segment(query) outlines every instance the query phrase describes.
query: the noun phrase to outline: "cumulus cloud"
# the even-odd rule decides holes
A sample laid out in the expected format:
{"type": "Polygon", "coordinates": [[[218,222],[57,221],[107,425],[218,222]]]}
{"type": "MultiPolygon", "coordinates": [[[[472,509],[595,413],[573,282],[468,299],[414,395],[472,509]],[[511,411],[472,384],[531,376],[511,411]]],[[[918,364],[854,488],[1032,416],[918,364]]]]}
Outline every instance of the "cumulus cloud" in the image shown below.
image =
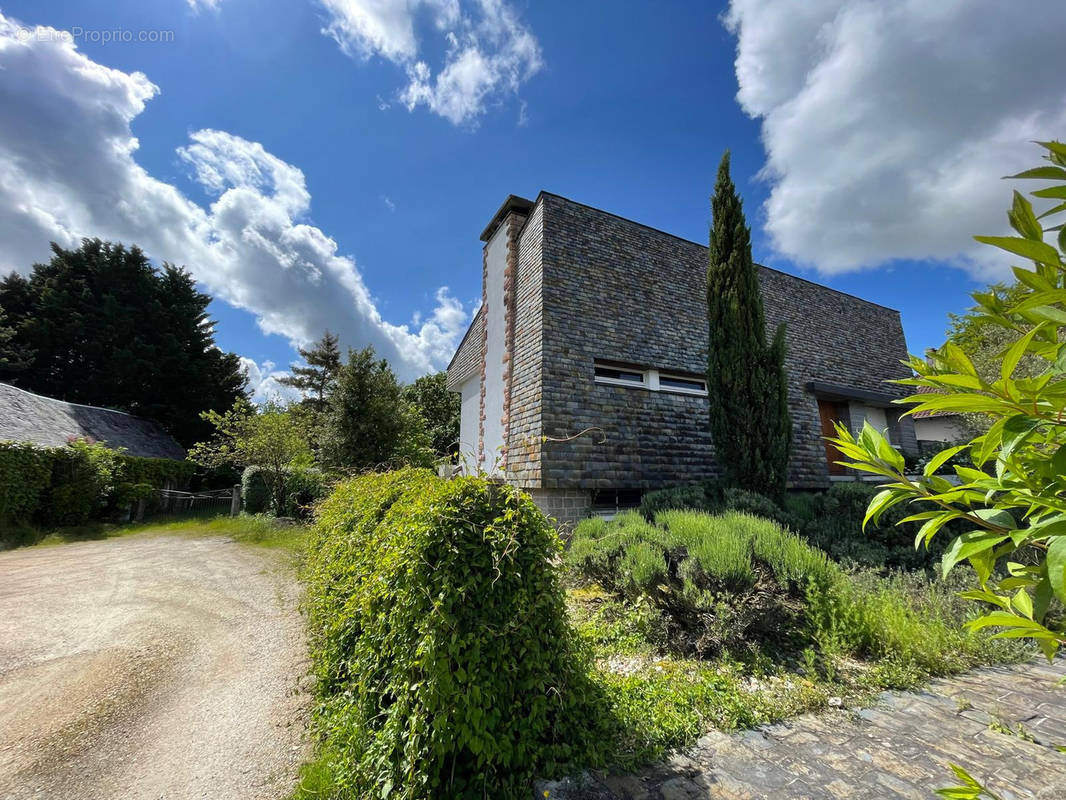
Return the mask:
{"type": "Polygon", "coordinates": [[[306,221],[312,201],[302,172],[253,142],[218,130],[197,130],[177,153],[192,177],[215,199],[207,208],[191,200],[174,186],[151,177],[134,159],[138,144],[129,125],[160,90],[145,75],[106,68],[80,53],[71,39],[57,34],[18,38],[18,24],[0,15],[0,108],[19,109],[0,126],[0,270],[23,269],[47,256],[50,239],[71,247],[86,235],[138,244],[153,258],[186,265],[215,296],[255,314],[263,332],[282,335],[296,346],[316,340],[327,327],[352,346],[372,345],[406,379],[446,364],[468,319],[461,305],[443,287],[437,291],[437,306],[421,324],[397,325],[382,319],[355,263],[326,233],[306,221]]]}
{"type": "Polygon", "coordinates": [[[749,115],[760,120],[767,161],[764,173],[772,188],[764,210],[766,229],[780,254],[828,273],[872,267],[897,259],[939,259],[961,266],[982,278],[1002,276],[1008,262],[972,241],[972,234],[1002,231],[1010,190],[998,177],[1033,166],[1041,154],[1029,141],[1066,136],[1066,92],[1055,78],[1066,66],[1060,33],[1066,29],[1066,4],[1053,0],[1035,0],[1021,7],[996,0],[957,2],[846,0],[732,0],[725,23],[738,37],[736,65],[740,104],[749,115]]]}
{"type": "Polygon", "coordinates": [[[286,405],[299,400],[303,397],[303,393],[298,389],[282,384],[280,380],[291,375],[289,371],[276,369],[276,365],[268,360],[258,363],[253,359],[241,356],[240,365],[248,380],[247,389],[253,402],[257,404],[272,402],[282,405],[286,405]]]}
{"type": "Polygon", "coordinates": [[[544,65],[536,38],[504,0],[478,0],[469,3],[458,0],[320,0],[328,16],[328,26],[322,31],[334,39],[346,54],[364,60],[377,55],[404,68],[408,82],[397,97],[409,110],[422,106],[458,125],[478,119],[490,105],[515,92],[544,65]],[[444,64],[435,72],[424,57],[416,28],[423,20],[445,45],[444,64]]]}

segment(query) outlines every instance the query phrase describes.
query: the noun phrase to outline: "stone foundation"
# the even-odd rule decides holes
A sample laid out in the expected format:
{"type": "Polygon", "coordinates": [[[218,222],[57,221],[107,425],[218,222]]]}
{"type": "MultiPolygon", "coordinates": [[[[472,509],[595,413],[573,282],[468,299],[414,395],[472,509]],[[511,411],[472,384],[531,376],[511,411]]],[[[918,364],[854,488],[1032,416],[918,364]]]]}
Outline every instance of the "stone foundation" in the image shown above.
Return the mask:
{"type": "Polygon", "coordinates": [[[526,490],[543,513],[551,519],[561,534],[567,536],[579,522],[589,516],[592,504],[591,491],[582,489],[530,489],[526,490]]]}

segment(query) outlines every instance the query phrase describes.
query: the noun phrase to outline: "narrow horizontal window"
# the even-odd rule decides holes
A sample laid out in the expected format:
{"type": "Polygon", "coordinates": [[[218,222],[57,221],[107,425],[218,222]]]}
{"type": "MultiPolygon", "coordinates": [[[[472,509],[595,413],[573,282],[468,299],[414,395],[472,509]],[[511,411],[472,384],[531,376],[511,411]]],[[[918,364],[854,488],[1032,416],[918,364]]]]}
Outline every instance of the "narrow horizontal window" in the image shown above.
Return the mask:
{"type": "Polygon", "coordinates": [[[610,367],[600,366],[595,366],[595,376],[597,380],[626,383],[637,385],[643,385],[645,382],[645,373],[610,367]]]}
{"type": "Polygon", "coordinates": [[[702,394],[706,394],[707,389],[705,381],[697,379],[663,375],[659,375],[659,388],[664,391],[675,391],[702,394]]]}

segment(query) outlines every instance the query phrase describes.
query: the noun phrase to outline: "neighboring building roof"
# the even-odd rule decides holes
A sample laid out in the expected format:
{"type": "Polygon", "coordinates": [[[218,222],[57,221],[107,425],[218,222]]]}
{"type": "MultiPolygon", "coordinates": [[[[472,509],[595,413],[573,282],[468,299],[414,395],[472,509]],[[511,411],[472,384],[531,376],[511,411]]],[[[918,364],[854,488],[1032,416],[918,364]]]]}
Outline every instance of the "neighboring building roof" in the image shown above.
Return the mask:
{"type": "Polygon", "coordinates": [[[89,438],[115,449],[124,449],[127,455],[184,460],[186,452],[158,423],[122,412],[98,407],[76,404],[37,395],[7,384],[0,383],[0,440],[27,442],[46,447],[64,446],[73,438],[89,438]]]}
{"type": "MultiPolygon", "coordinates": [[[[925,410],[914,412],[911,416],[915,420],[934,418],[951,418],[963,416],[960,412],[948,411],[925,410]]],[[[915,387],[914,394],[939,394],[943,393],[932,387],[924,386],[915,387]]]]}
{"type": "Polygon", "coordinates": [[[456,352],[447,368],[448,384],[449,389],[456,390],[480,368],[481,352],[481,344],[484,328],[484,308],[482,304],[478,309],[456,352]]]}

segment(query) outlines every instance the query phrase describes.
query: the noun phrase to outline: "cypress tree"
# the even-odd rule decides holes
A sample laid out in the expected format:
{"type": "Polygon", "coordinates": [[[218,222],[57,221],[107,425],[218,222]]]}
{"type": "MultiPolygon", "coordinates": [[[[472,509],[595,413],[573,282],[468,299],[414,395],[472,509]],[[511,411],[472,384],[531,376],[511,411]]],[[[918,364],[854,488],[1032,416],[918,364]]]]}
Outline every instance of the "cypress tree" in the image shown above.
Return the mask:
{"type": "Polygon", "coordinates": [[[778,327],[771,343],[766,340],[765,317],[758,276],[751,254],[750,230],[729,171],[730,155],[726,150],[719,167],[713,196],[707,280],[708,319],[709,323],[708,380],[711,434],[724,479],[734,486],[778,499],[784,494],[791,443],[791,422],[787,405],[787,386],[784,364],[785,347],[784,324],[778,327]]]}

